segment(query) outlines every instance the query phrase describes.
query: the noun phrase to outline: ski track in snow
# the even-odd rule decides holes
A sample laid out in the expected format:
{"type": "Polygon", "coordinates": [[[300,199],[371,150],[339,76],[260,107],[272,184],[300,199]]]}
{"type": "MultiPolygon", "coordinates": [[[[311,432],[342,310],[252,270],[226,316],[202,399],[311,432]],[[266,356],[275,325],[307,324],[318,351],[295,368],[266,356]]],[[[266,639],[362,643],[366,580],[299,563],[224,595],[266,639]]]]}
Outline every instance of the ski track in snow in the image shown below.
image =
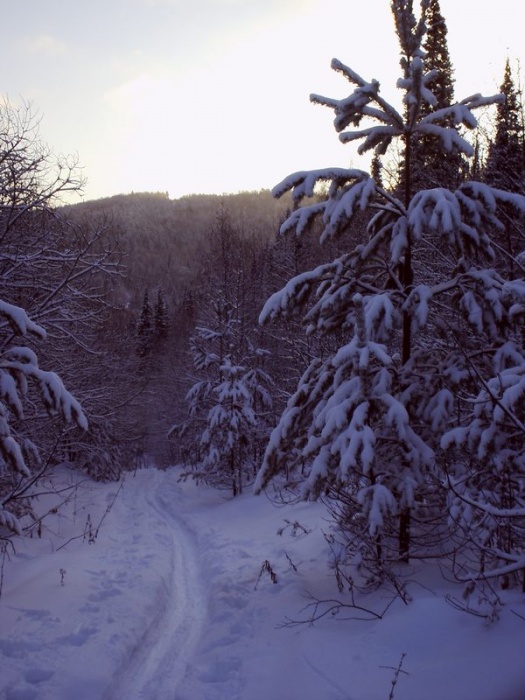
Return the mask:
{"type": "MultiPolygon", "coordinates": [[[[507,604],[498,623],[488,628],[478,619],[451,608],[442,597],[449,589],[434,569],[420,568],[421,587],[413,587],[414,599],[408,607],[396,601],[382,621],[345,622],[322,618],[315,626],[282,627],[286,618],[303,618],[310,594],[321,600],[333,600],[335,584],[326,564],[325,511],[322,504],[306,503],[279,507],[248,494],[234,499],[223,493],[179,481],[179,471],[148,469],[125,475],[123,486],[84,482],[64,509],[47,519],[42,538],[16,540],[16,552],[6,564],[0,611],[0,700],[290,700],[379,700],[388,696],[394,670],[403,652],[407,656],[395,695],[403,700],[519,700],[525,699],[523,659],[525,603],[521,591],[506,591],[507,604]],[[102,525],[91,546],[82,534],[88,521],[96,531],[102,519],[102,525]],[[268,562],[279,577],[274,584],[263,566],[268,562]]],[[[365,598],[367,608],[384,608],[384,590],[365,598]]],[[[58,487],[79,479],[69,472],[56,474],[58,487]]],[[[53,503],[42,499],[40,510],[45,513],[53,503]]]]}
{"type": "MultiPolygon", "coordinates": [[[[153,470],[127,474],[122,486],[84,483],[67,509],[50,519],[41,539],[23,539],[17,543],[16,560],[6,566],[6,577],[0,610],[0,700],[123,700],[244,700],[243,660],[265,615],[252,589],[262,561],[241,521],[233,525],[231,536],[222,530],[229,525],[222,508],[228,507],[221,494],[209,493],[210,511],[202,509],[199,489],[178,483],[178,474],[153,470]],[[102,517],[104,521],[91,546],[82,534],[88,523],[95,532],[102,517]]],[[[60,485],[79,478],[66,473],[58,476],[60,485]]],[[[42,503],[43,512],[50,504],[42,503]]]]}
{"type": "Polygon", "coordinates": [[[161,482],[156,488],[152,497],[144,496],[144,505],[159,518],[165,528],[170,556],[171,575],[166,582],[166,597],[125,666],[120,672],[109,694],[111,700],[147,699],[174,700],[177,689],[185,677],[188,665],[198,644],[206,618],[207,601],[198,564],[195,556],[196,548],[193,536],[186,525],[175,516],[173,510],[176,499],[170,499],[166,489],[166,483],[161,482]]]}

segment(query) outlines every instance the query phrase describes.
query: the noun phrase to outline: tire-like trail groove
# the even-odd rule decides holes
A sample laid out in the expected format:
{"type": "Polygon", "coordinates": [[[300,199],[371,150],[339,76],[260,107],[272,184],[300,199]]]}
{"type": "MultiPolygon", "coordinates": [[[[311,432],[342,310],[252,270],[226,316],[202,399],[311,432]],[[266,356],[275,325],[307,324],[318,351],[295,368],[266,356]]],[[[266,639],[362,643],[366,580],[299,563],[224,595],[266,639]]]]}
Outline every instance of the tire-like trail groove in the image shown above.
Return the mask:
{"type": "Polygon", "coordinates": [[[193,535],[185,524],[173,513],[177,498],[170,498],[170,494],[166,492],[166,483],[161,481],[151,494],[144,494],[144,506],[154,518],[167,539],[167,548],[171,566],[165,590],[162,594],[163,599],[142,638],[113,685],[110,696],[111,700],[176,700],[177,690],[183,680],[200,638],[206,615],[207,603],[197,559],[193,535]]]}

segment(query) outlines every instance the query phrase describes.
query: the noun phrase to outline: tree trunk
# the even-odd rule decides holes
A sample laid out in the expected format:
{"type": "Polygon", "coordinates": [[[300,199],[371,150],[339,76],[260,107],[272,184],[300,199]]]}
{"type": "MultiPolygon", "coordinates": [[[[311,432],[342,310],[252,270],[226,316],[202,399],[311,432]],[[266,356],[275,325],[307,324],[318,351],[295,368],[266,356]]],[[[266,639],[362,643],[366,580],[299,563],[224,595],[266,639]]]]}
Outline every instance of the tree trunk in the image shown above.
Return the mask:
{"type": "Polygon", "coordinates": [[[410,537],[410,526],[411,518],[410,509],[406,508],[400,513],[399,520],[399,556],[401,561],[405,563],[409,563],[410,537]]]}
{"type": "MultiPolygon", "coordinates": [[[[406,508],[401,512],[399,522],[399,554],[401,561],[408,563],[410,546],[410,509],[406,508]]],[[[412,238],[410,228],[407,228],[407,246],[401,274],[401,280],[405,297],[406,299],[410,293],[413,283],[412,238]]],[[[402,362],[404,366],[411,358],[411,327],[412,319],[410,314],[405,310],[403,314],[402,343],[402,362]]],[[[405,140],[405,190],[404,194],[406,211],[408,209],[411,197],[411,137],[408,133],[405,140]]]]}

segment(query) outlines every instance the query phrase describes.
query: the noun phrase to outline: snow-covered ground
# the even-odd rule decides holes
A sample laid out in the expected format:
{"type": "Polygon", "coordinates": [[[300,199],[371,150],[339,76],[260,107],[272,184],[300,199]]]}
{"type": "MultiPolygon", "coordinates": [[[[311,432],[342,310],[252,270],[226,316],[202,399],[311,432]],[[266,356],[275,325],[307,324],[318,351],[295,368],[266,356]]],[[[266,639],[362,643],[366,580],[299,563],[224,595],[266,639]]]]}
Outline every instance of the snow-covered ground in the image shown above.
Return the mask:
{"type": "MultiPolygon", "coordinates": [[[[84,482],[71,492],[67,506],[44,520],[43,536],[13,540],[17,552],[4,561],[2,595],[0,602],[0,697],[4,700],[385,700],[525,700],[525,596],[516,591],[509,593],[499,621],[487,627],[482,619],[456,610],[445,601],[446,585],[423,570],[411,588],[413,600],[407,607],[398,599],[381,621],[346,621],[329,615],[313,625],[282,626],[286,619],[300,617],[309,593],[324,598],[338,598],[335,582],[326,565],[327,546],[322,533],[329,527],[320,504],[277,507],[264,497],[244,496],[231,500],[226,494],[178,481],[178,471],[146,469],[127,475],[122,486],[84,482]],[[392,680],[402,654],[406,655],[392,696],[392,680]],[[270,567],[278,582],[271,582],[270,567]],[[292,525],[297,521],[308,533],[292,525]]],[[[44,511],[57,499],[43,495],[38,506],[44,511]]],[[[79,479],[63,470],[56,484],[79,479]]],[[[387,602],[381,593],[369,602],[375,608],[387,602]]]]}

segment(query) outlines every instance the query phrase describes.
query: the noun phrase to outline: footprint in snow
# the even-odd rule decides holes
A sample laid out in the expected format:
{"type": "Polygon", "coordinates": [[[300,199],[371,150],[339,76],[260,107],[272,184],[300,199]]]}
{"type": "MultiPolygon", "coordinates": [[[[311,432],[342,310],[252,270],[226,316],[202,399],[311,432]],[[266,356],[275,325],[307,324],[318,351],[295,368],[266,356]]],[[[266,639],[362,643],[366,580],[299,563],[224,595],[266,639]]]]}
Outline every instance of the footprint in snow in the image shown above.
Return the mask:
{"type": "Polygon", "coordinates": [[[23,614],[18,618],[19,620],[23,617],[33,620],[37,621],[39,620],[47,622],[56,623],[60,622],[59,618],[53,615],[49,610],[45,609],[37,609],[25,608],[10,606],[12,610],[13,609],[18,611],[23,614]]]}
{"type": "Polygon", "coordinates": [[[56,641],[60,644],[62,644],[80,647],[88,641],[88,639],[99,631],[97,627],[81,626],[78,630],[70,634],[57,638],[56,641]]]}
{"type": "Polygon", "coordinates": [[[7,690],[5,696],[6,700],[34,700],[38,697],[38,692],[31,686],[25,686],[19,685],[11,688],[7,690]]]}
{"type": "Polygon", "coordinates": [[[91,603],[85,603],[80,609],[79,607],[79,612],[84,613],[96,613],[100,611],[100,607],[91,603]]]}
{"type": "Polygon", "coordinates": [[[43,644],[34,640],[18,639],[20,640],[12,639],[0,639],[0,653],[9,658],[25,658],[30,655],[43,649],[43,644]]]}
{"type": "Polygon", "coordinates": [[[241,660],[236,658],[223,658],[207,665],[205,669],[198,670],[197,675],[200,681],[209,684],[219,684],[238,679],[239,672],[242,665],[241,660]]]}
{"type": "Polygon", "coordinates": [[[122,594],[122,592],[119,588],[115,587],[109,587],[105,589],[88,595],[88,600],[92,603],[96,603],[101,602],[105,600],[122,594]]]}
{"type": "Polygon", "coordinates": [[[30,668],[25,672],[24,677],[25,681],[31,684],[35,685],[48,680],[54,675],[54,671],[38,668],[30,668]]]}

